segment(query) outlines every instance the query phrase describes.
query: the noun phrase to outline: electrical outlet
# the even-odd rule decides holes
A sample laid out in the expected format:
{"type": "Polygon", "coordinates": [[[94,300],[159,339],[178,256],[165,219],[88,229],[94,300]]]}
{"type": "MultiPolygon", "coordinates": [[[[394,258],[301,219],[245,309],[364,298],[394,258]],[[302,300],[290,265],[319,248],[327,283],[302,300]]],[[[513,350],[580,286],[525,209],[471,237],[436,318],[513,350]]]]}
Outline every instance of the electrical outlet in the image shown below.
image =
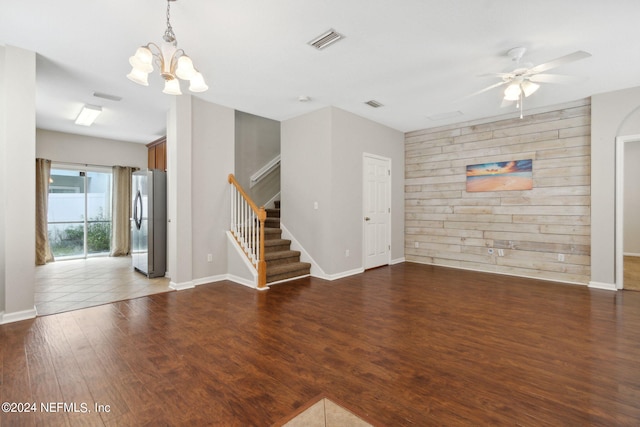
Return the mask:
{"type": "Polygon", "coordinates": [[[207,256],[207,260],[208,262],[212,262],[213,261],[213,257],[212,254],[208,254],[207,256]]]}
{"type": "Polygon", "coordinates": [[[563,254],[558,254],[558,261],[560,262],[564,262],[565,260],[565,255],[563,254]]]}
{"type": "Polygon", "coordinates": [[[316,210],[318,209],[318,203],[316,200],[313,204],[313,209],[316,210]]]}
{"type": "Polygon", "coordinates": [[[349,257],[350,255],[350,251],[347,249],[345,252],[345,257],[349,257]]]}
{"type": "Polygon", "coordinates": [[[419,242],[415,241],[417,242],[414,242],[414,246],[415,248],[419,248],[419,242]]]}
{"type": "Polygon", "coordinates": [[[503,257],[504,255],[504,250],[502,249],[498,249],[498,256],[503,257]]]}

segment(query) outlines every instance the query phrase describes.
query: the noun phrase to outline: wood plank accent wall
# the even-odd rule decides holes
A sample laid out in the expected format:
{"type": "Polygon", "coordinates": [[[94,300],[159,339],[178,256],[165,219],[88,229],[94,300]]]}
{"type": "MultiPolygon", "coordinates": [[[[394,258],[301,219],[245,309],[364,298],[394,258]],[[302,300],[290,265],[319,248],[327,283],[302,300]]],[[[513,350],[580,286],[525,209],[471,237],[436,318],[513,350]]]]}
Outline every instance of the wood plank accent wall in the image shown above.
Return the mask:
{"type": "Polygon", "coordinates": [[[405,135],[405,257],[408,261],[575,283],[588,284],[590,277],[590,98],[560,106],[557,110],[487,123],[465,123],[410,132],[405,135]],[[533,159],[533,190],[523,191],[466,192],[466,165],[521,159],[533,159]],[[488,254],[490,248],[494,249],[494,255],[488,254]],[[498,256],[500,248],[505,256],[498,256]]]}

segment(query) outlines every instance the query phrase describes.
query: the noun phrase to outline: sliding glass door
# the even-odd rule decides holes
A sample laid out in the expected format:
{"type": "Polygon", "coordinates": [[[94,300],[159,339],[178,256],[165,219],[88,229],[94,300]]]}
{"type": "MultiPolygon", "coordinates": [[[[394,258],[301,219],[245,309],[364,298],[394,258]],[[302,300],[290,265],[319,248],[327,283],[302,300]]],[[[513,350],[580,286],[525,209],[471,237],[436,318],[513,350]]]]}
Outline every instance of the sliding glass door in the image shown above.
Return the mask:
{"type": "Polygon", "coordinates": [[[108,255],[110,250],[111,230],[111,206],[112,176],[110,168],[89,167],[81,168],[52,164],[48,202],[48,232],[52,252],[56,259],[67,258],[81,258],[98,255],[108,255]]]}

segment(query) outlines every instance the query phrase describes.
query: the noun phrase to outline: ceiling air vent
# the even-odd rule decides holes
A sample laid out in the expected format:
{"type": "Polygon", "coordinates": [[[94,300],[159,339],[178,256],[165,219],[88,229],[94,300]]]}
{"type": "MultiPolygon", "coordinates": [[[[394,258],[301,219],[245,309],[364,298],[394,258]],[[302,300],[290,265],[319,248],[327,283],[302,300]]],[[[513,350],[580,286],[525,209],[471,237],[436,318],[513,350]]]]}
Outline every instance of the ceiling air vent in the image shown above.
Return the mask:
{"type": "Polygon", "coordinates": [[[121,101],[122,99],[122,97],[99,92],[95,92],[94,91],[93,96],[96,97],[113,101],[121,101]]]}
{"type": "Polygon", "coordinates": [[[379,102],[374,100],[370,100],[370,101],[365,102],[365,104],[369,105],[369,106],[374,108],[378,108],[383,106],[384,105],[379,102]]]}
{"type": "Polygon", "coordinates": [[[314,47],[319,50],[321,50],[345,37],[331,28],[330,30],[311,41],[308,44],[314,47]]]}

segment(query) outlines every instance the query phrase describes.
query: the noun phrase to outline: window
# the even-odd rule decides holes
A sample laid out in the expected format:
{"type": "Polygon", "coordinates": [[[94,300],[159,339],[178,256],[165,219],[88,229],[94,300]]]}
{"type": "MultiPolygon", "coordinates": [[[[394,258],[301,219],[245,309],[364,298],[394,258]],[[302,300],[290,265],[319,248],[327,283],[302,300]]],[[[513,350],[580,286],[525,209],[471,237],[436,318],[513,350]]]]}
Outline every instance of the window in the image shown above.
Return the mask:
{"type": "Polygon", "coordinates": [[[111,229],[111,210],[112,176],[110,168],[87,167],[87,168],[69,167],[53,164],[51,170],[48,203],[48,231],[51,249],[53,254],[56,258],[79,258],[98,255],[107,255],[110,251],[111,229]]]}

